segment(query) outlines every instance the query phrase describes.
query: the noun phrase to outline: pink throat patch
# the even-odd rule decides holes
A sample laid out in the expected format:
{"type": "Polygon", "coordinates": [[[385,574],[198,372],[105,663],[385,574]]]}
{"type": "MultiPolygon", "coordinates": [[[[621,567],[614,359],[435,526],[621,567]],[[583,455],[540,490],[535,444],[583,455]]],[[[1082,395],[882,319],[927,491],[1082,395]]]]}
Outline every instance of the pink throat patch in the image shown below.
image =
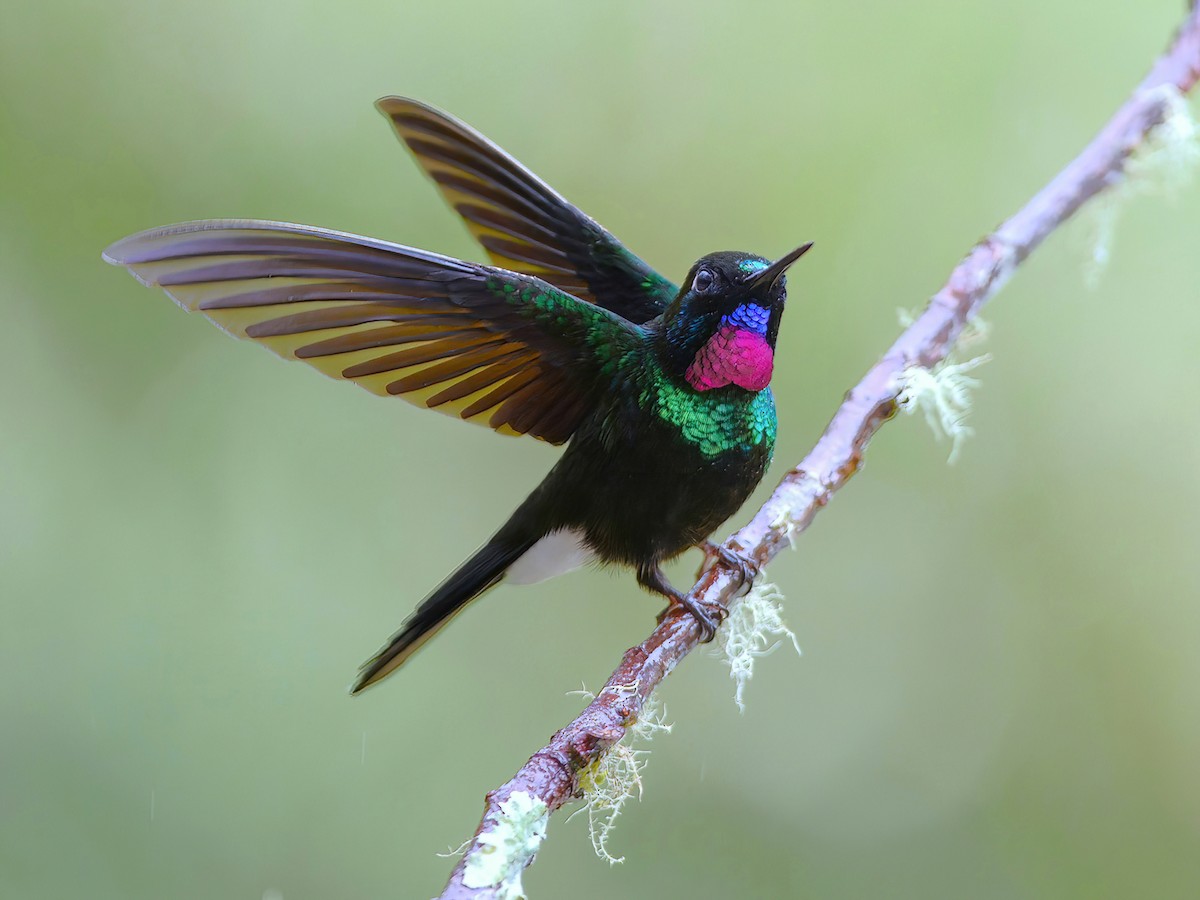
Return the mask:
{"type": "Polygon", "coordinates": [[[773,353],[765,338],[754,331],[725,324],[702,347],[685,373],[686,380],[696,391],[705,391],[733,384],[751,391],[760,391],[769,384],[773,369],[773,353]]]}

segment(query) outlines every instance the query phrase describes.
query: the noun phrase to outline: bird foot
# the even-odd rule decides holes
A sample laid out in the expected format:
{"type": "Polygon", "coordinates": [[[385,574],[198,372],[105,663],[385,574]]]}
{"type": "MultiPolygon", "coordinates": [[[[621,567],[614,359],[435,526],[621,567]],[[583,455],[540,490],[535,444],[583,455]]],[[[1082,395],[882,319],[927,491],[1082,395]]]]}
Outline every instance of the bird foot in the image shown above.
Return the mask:
{"type": "Polygon", "coordinates": [[[749,558],[725,546],[707,540],[696,546],[704,553],[704,558],[697,572],[697,580],[718,562],[737,573],[740,577],[740,583],[746,587],[758,577],[760,570],[758,564],[749,558]]]}
{"type": "Polygon", "coordinates": [[[677,607],[681,607],[694,618],[699,629],[699,643],[709,643],[714,639],[717,629],[727,616],[729,611],[724,607],[718,604],[701,604],[684,595],[671,598],[670,604],[657,616],[657,621],[660,625],[672,612],[677,607]]]}

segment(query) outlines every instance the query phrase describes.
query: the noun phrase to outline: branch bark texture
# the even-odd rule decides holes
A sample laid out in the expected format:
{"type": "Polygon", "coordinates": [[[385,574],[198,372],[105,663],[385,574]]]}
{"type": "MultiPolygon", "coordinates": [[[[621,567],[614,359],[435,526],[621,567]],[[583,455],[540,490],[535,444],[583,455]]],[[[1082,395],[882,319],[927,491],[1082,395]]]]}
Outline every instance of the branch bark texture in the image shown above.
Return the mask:
{"type": "MultiPolygon", "coordinates": [[[[1128,159],[1171,114],[1176,97],[1189,92],[1200,78],[1200,6],[1195,3],[1168,48],[1128,99],[1081,153],[1015,214],[971,248],[921,314],[848,394],[811,452],[787,474],[750,522],[729,538],[726,545],[763,566],[789,544],[857,471],[870,438],[896,411],[906,369],[913,366],[931,368],[944,360],[964,327],[1040,243],[1090,199],[1123,179],[1128,159]]],[[[463,882],[467,859],[481,848],[480,837],[496,826],[503,814],[499,806],[518,791],[544,802],[550,813],[578,796],[578,776],[623,737],[656,687],[697,644],[699,635],[692,616],[675,610],[642,643],[628,650],[602,690],[577,718],[555,734],[507,783],[487,794],[483,819],[441,896],[447,899],[502,897],[499,886],[469,887],[463,882]]],[[[737,574],[719,565],[704,573],[689,596],[705,603],[727,604],[739,587],[737,574]]]]}

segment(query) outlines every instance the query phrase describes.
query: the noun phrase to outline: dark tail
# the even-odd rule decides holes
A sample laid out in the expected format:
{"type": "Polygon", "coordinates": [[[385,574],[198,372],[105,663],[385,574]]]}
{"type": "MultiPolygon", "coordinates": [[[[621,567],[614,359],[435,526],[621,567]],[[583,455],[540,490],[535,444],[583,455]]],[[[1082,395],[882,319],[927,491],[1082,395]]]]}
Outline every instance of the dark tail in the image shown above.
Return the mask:
{"type": "Polygon", "coordinates": [[[536,538],[514,541],[497,535],[465,562],[419,605],[402,627],[379,652],[362,666],[350,692],[356,694],[391,674],[470,602],[499,581],[508,567],[536,542],[536,538]]]}

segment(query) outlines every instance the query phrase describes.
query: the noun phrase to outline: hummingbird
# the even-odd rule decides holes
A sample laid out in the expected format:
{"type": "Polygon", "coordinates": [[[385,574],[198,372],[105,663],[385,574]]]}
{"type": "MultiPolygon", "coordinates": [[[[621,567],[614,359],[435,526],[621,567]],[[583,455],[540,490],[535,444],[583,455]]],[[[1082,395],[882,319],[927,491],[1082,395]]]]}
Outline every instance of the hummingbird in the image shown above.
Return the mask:
{"type": "Polygon", "coordinates": [[[769,385],[786,293],[785,271],[812,246],[809,242],[774,260],[747,252],[721,251],[700,257],[677,287],[507,153],[464,122],[423,103],[393,95],[375,105],[490,257],[489,266],[360,235],[283,222],[241,219],[193,221],[144,231],[113,243],[102,255],[147,285],[160,287],[184,309],[201,312],[222,330],[384,396],[392,396],[511,435],[527,435],[566,449],[544,479],[491,538],[424,599],[385,646],[362,666],[350,692],[357,693],[395,671],[467,604],[500,582],[533,583],[593,562],[631,567],[641,587],[663,596],[695,617],[702,640],[711,640],[720,620],[669,583],[660,565],[695,546],[752,579],[750,560],[707,540],[743,504],[768,469],[776,436],[777,414],[769,385]]]}

